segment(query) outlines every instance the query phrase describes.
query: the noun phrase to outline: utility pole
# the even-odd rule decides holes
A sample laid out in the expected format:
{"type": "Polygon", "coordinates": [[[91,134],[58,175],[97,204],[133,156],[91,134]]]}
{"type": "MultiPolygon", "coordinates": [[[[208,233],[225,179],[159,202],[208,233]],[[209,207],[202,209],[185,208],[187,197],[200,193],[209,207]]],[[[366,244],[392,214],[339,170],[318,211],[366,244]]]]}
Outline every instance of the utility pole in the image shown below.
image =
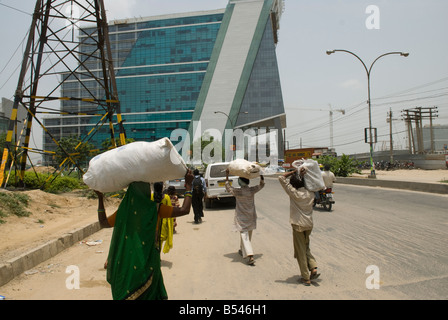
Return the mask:
{"type": "Polygon", "coordinates": [[[329,117],[330,135],[330,148],[333,148],[333,117],[334,111],[342,113],[342,115],[345,115],[345,111],[346,110],[342,109],[333,110],[331,104],[329,104],[329,110],[325,109],[320,109],[304,108],[300,108],[300,110],[318,111],[322,111],[329,112],[329,117]]]}
{"type": "MultiPolygon", "coordinates": [[[[333,148],[334,145],[333,140],[333,110],[331,104],[329,104],[329,114],[330,120],[329,118],[330,124],[330,148],[333,148]]],[[[334,111],[341,112],[344,116],[345,114],[345,110],[341,109],[338,109],[334,111]]]]}
{"type": "Polygon", "coordinates": [[[421,107],[417,107],[413,109],[407,109],[402,111],[402,115],[404,119],[408,125],[408,130],[409,140],[410,142],[412,138],[413,149],[411,148],[411,144],[409,141],[409,146],[412,154],[418,153],[423,154],[424,152],[423,129],[423,119],[429,119],[430,123],[430,149],[432,154],[434,151],[434,143],[433,124],[432,119],[439,116],[438,115],[437,107],[433,107],[425,108],[421,107]],[[415,143],[415,139],[412,130],[412,121],[416,122],[415,123],[415,132],[417,143],[417,149],[415,143]]]}
{"type": "Polygon", "coordinates": [[[390,110],[388,113],[388,114],[387,122],[389,122],[390,136],[390,163],[392,164],[394,160],[393,157],[393,135],[392,130],[393,126],[392,125],[393,115],[391,107],[390,110]]]}
{"type": "Polygon", "coordinates": [[[393,143],[393,127],[392,125],[394,120],[398,120],[397,118],[393,118],[393,113],[391,107],[389,112],[387,116],[388,116],[386,121],[389,123],[390,135],[390,162],[393,163],[394,159],[393,152],[394,154],[393,143]]]}

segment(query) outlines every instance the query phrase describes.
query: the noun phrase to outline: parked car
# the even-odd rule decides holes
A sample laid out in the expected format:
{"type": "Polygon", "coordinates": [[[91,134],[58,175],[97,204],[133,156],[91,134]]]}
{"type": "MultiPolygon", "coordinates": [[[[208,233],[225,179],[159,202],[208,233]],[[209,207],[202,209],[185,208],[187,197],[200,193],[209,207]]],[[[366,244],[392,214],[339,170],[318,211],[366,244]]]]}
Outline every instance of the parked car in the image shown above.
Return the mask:
{"type": "Polygon", "coordinates": [[[176,188],[176,192],[178,196],[179,197],[183,197],[186,190],[185,185],[185,180],[183,177],[182,179],[178,179],[166,181],[165,184],[165,186],[166,190],[169,186],[173,186],[176,188]]]}
{"type": "MultiPolygon", "coordinates": [[[[205,172],[204,177],[206,183],[207,191],[204,197],[205,207],[207,208],[211,208],[214,201],[220,200],[226,198],[234,198],[234,196],[226,191],[225,187],[226,177],[226,170],[229,164],[228,162],[223,162],[219,163],[214,163],[208,165],[205,172]]],[[[229,176],[230,184],[238,185],[238,176],[229,176]]]]}

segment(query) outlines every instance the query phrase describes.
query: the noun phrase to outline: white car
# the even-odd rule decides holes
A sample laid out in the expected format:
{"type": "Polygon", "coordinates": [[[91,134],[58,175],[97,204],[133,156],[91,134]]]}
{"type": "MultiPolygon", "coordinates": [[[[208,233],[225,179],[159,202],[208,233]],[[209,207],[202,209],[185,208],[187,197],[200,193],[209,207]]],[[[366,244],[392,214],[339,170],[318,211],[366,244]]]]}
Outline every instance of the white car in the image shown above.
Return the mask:
{"type": "Polygon", "coordinates": [[[165,182],[165,186],[166,190],[169,186],[174,186],[176,190],[178,197],[183,197],[186,190],[185,185],[185,179],[183,178],[179,179],[171,180],[165,182]]]}
{"type": "MultiPolygon", "coordinates": [[[[226,177],[226,170],[230,162],[223,162],[217,163],[209,164],[206,169],[204,177],[206,184],[207,191],[204,197],[205,207],[211,209],[213,201],[222,199],[223,198],[234,198],[234,196],[226,191],[225,187],[226,177]]],[[[229,176],[230,184],[238,186],[238,176],[229,176]]]]}

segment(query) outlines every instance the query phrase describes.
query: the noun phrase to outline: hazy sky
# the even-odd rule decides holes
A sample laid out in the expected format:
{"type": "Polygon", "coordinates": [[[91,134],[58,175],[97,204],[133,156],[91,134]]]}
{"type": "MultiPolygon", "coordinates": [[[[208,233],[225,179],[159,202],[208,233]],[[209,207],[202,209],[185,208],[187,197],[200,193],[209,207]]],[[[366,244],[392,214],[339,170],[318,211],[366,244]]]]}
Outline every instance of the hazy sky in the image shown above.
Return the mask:
{"type": "MultiPolygon", "coordinates": [[[[390,55],[382,58],[375,63],[371,73],[372,126],[378,128],[379,142],[376,146],[377,150],[389,145],[389,125],[386,121],[387,114],[392,108],[395,148],[406,147],[405,125],[401,118],[401,110],[417,107],[438,107],[439,118],[435,119],[434,124],[448,124],[448,1],[444,0],[365,0],[286,0],[284,13],[280,25],[277,53],[287,121],[286,139],[291,147],[298,147],[301,141],[303,147],[330,145],[329,109],[333,108],[333,141],[337,152],[346,154],[368,152],[368,145],[364,143],[364,128],[368,127],[367,90],[367,76],[363,66],[354,56],[344,53],[326,54],[327,49],[343,49],[351,51],[358,55],[368,67],[379,56],[387,52],[398,51],[409,52],[409,56],[390,55]],[[378,11],[365,11],[372,4],[378,11]]],[[[0,97],[12,98],[17,82],[23,47],[21,43],[30,25],[35,0],[0,0],[0,97]]],[[[109,20],[174,13],[225,8],[228,0],[104,0],[109,20]]],[[[41,139],[41,132],[32,137],[37,145],[41,139]]]]}

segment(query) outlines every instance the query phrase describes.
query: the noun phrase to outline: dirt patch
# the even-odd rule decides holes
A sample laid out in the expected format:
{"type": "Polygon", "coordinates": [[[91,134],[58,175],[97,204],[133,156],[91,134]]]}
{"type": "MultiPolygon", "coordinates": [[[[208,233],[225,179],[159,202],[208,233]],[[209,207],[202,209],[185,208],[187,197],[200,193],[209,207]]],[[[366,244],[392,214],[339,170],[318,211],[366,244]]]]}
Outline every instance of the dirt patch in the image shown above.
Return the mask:
{"type": "MultiPolygon", "coordinates": [[[[54,239],[70,231],[87,225],[97,221],[97,199],[88,199],[79,192],[75,192],[62,194],[53,194],[38,190],[32,190],[30,191],[13,191],[23,193],[29,196],[29,202],[27,209],[31,214],[27,217],[19,217],[11,215],[1,219],[6,222],[0,225],[0,232],[1,236],[0,247],[0,264],[46,242],[54,239]]],[[[109,198],[105,204],[108,212],[116,210],[120,201],[119,199],[109,198]]],[[[1,188],[0,192],[13,192],[2,189],[1,188]]]]}

